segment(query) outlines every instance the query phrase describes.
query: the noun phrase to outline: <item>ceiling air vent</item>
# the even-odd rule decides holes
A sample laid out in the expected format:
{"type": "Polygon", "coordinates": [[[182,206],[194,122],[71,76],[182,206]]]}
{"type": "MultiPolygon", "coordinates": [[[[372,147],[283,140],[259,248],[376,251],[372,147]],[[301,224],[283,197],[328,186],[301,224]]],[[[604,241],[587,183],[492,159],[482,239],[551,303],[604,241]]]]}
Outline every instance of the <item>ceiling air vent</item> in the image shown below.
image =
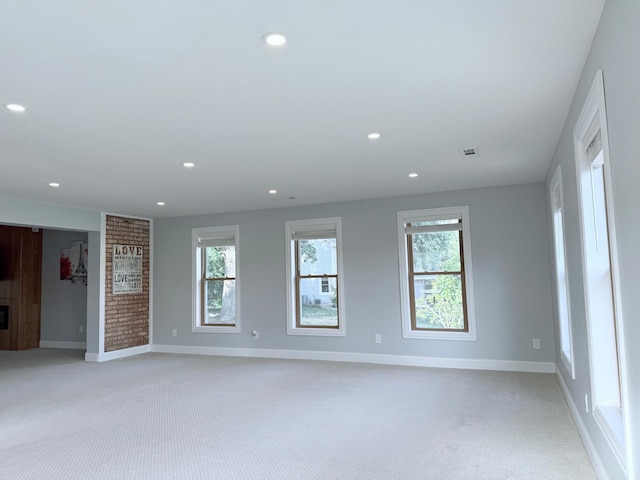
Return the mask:
{"type": "Polygon", "coordinates": [[[459,150],[460,154],[463,158],[476,158],[480,156],[479,151],[477,148],[465,148],[459,150]]]}

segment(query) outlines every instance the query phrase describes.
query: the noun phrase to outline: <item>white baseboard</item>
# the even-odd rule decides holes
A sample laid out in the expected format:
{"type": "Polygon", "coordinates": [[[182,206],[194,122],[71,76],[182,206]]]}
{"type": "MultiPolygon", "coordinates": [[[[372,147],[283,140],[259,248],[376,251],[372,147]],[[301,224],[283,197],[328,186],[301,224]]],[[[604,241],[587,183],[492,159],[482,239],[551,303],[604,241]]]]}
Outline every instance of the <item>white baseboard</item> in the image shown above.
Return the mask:
{"type": "Polygon", "coordinates": [[[98,355],[99,354],[86,352],[85,355],[85,361],[88,362],[98,362],[98,355]]]}
{"type": "Polygon", "coordinates": [[[561,374],[558,368],[556,366],[555,373],[570,411],[578,430],[586,450],[596,474],[599,480],[609,480],[609,477],[593,443],[579,411],[561,374]]]}
{"type": "Polygon", "coordinates": [[[101,353],[85,353],[85,361],[90,362],[100,362],[118,359],[133,356],[140,354],[151,352],[151,345],[143,345],[135,347],[117,350],[109,352],[101,353]]]}
{"type": "Polygon", "coordinates": [[[535,362],[483,359],[466,359],[373,354],[316,351],[271,349],[261,349],[167,345],[151,345],[151,352],[182,354],[245,357],[336,361],[391,365],[416,366],[442,368],[534,372],[539,373],[555,373],[555,364],[551,362],[535,362]]]}
{"type": "Polygon", "coordinates": [[[80,342],[58,341],[52,341],[42,340],[38,343],[40,348],[50,348],[65,349],[69,349],[86,350],[86,342],[80,342]]]}

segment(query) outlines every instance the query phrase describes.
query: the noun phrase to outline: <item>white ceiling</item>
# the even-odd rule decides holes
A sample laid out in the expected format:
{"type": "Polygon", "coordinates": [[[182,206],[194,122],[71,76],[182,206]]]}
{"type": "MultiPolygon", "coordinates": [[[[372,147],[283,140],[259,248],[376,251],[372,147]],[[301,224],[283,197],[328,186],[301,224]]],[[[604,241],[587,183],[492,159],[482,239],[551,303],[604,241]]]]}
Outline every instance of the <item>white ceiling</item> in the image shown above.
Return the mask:
{"type": "Polygon", "coordinates": [[[134,0],[3,0],[0,6],[0,104],[21,103],[29,109],[22,115],[0,110],[0,195],[153,218],[311,204],[543,181],[556,146],[605,0],[134,0]],[[270,31],[284,32],[289,40],[284,48],[267,47],[260,38],[270,31]],[[459,148],[478,147],[481,158],[462,159],[459,148]],[[384,135],[378,141],[367,140],[367,133],[376,131],[384,135]],[[197,165],[189,171],[180,165],[187,160],[197,165]],[[61,188],[51,189],[48,182],[60,182],[61,188]]]}

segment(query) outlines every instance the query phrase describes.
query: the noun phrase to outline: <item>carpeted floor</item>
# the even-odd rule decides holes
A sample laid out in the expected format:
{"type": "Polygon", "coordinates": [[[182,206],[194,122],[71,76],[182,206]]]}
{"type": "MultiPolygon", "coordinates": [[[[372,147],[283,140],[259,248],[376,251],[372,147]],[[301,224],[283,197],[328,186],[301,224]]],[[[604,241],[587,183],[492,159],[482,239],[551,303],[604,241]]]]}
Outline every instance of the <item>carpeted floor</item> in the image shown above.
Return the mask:
{"type": "Polygon", "coordinates": [[[344,363],[150,354],[98,364],[84,362],[80,351],[38,349],[24,352],[0,352],[0,478],[16,480],[30,479],[170,479],[279,480],[328,479],[541,480],[596,479],[555,377],[549,374],[451,370],[344,363]]]}

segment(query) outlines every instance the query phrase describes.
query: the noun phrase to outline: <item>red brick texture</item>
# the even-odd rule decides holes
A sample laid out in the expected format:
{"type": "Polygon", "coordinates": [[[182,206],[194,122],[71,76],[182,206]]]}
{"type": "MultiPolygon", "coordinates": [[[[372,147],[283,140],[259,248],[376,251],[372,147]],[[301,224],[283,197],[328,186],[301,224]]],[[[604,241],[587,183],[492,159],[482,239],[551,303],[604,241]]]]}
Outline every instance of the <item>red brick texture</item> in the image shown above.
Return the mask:
{"type": "Polygon", "coordinates": [[[105,298],[105,352],[149,344],[150,254],[150,222],[146,220],[106,215],[106,275],[105,298]],[[143,246],[143,260],[142,293],[113,295],[113,246],[117,244],[143,246]]]}

